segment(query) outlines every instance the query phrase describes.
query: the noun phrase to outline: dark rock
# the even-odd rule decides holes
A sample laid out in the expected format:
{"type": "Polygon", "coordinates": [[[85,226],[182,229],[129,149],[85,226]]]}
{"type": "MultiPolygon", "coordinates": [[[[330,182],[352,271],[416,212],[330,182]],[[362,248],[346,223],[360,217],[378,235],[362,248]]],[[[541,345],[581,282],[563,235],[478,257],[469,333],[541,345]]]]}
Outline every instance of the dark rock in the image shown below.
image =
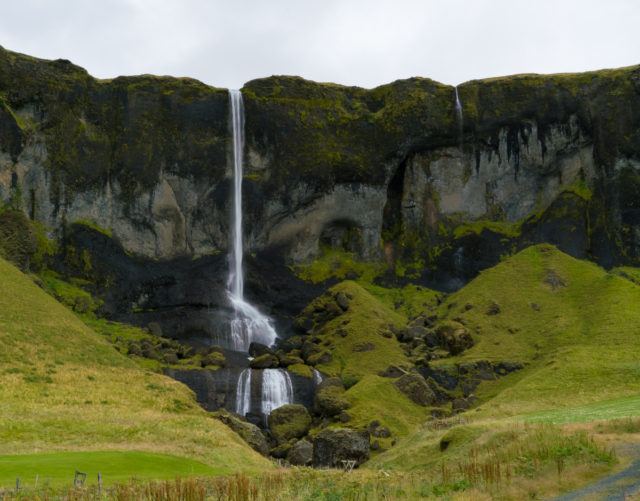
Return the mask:
{"type": "Polygon", "coordinates": [[[303,347],[304,338],[300,336],[293,336],[281,342],[277,345],[285,352],[289,352],[293,350],[299,350],[303,347]]]}
{"type": "Polygon", "coordinates": [[[366,352],[375,350],[375,344],[371,343],[372,342],[369,342],[365,343],[360,343],[355,345],[352,350],[354,352],[366,352]]]}
{"type": "Polygon", "coordinates": [[[336,331],[336,334],[343,338],[348,336],[348,332],[346,329],[342,328],[341,328],[336,331]]]}
{"type": "Polygon", "coordinates": [[[380,449],[380,445],[378,441],[376,440],[374,441],[373,441],[370,447],[371,447],[371,450],[376,451],[380,449]]]}
{"type": "Polygon", "coordinates": [[[432,405],[435,401],[435,395],[422,376],[414,373],[410,373],[404,375],[395,381],[394,384],[399,390],[417,404],[424,406],[432,405]]]}
{"type": "Polygon", "coordinates": [[[499,314],[501,311],[500,307],[497,303],[493,302],[491,302],[487,308],[486,313],[487,315],[491,316],[499,314]]]}
{"type": "Polygon", "coordinates": [[[449,352],[455,356],[474,345],[473,339],[468,331],[464,326],[457,322],[451,321],[443,323],[437,327],[436,332],[441,344],[446,347],[449,352]]]}
{"type": "Polygon", "coordinates": [[[566,281],[554,270],[547,270],[544,282],[551,287],[554,291],[560,288],[566,287],[566,281]]]}
{"type": "Polygon", "coordinates": [[[307,434],[311,426],[311,416],[304,406],[297,404],[288,404],[274,409],[268,417],[268,425],[272,435],[277,442],[281,444],[295,438],[300,438],[307,434]]]}
{"type": "Polygon", "coordinates": [[[539,312],[541,309],[540,305],[539,305],[536,303],[531,303],[530,305],[533,310],[539,312]]]}
{"type": "Polygon", "coordinates": [[[346,423],[350,421],[351,421],[351,417],[347,412],[343,411],[338,415],[338,418],[341,423],[346,423]]]}
{"type": "Polygon", "coordinates": [[[168,351],[163,354],[164,361],[165,363],[170,364],[177,364],[179,363],[179,359],[177,353],[173,351],[168,351]]]}
{"type": "Polygon", "coordinates": [[[465,379],[460,382],[460,386],[464,396],[466,397],[472,394],[480,384],[480,379],[465,379]]]}
{"type": "Polygon", "coordinates": [[[279,366],[279,358],[274,354],[270,354],[268,353],[257,357],[250,361],[250,367],[254,369],[260,369],[275,368],[279,366]]]}
{"type": "Polygon", "coordinates": [[[378,375],[382,377],[393,378],[397,378],[407,373],[407,371],[399,367],[395,366],[390,366],[385,369],[385,370],[378,373],[378,375]]]}
{"type": "Polygon", "coordinates": [[[357,431],[345,428],[328,428],[321,431],[315,438],[313,452],[313,462],[314,466],[335,467],[343,467],[342,461],[354,460],[358,466],[368,459],[370,450],[369,435],[368,431],[357,431]]]}
{"type": "Polygon", "coordinates": [[[289,463],[296,466],[305,466],[310,465],[313,460],[313,444],[303,438],[292,445],[287,454],[286,458],[289,463]]]}
{"type": "Polygon", "coordinates": [[[457,374],[452,374],[449,370],[442,368],[433,368],[428,365],[418,368],[418,372],[426,379],[431,378],[440,386],[447,390],[454,390],[458,386],[459,378],[457,374]]]}
{"type": "Polygon", "coordinates": [[[472,394],[465,398],[457,398],[452,401],[452,412],[457,413],[462,412],[467,410],[477,402],[477,398],[472,394]]]}
{"type": "Polygon", "coordinates": [[[492,364],[485,360],[483,361],[478,361],[458,364],[458,370],[459,374],[465,376],[470,376],[484,380],[494,380],[496,378],[492,364]]]}
{"type": "Polygon", "coordinates": [[[324,321],[326,322],[342,314],[343,312],[342,308],[335,302],[329,302],[326,306],[326,313],[327,317],[324,321]]]}
{"type": "Polygon", "coordinates": [[[373,429],[374,430],[380,426],[382,424],[377,420],[373,420],[368,424],[367,429],[370,433],[373,433],[373,429]]]}
{"type": "Polygon", "coordinates": [[[270,450],[269,454],[273,457],[277,459],[285,459],[288,455],[295,442],[291,441],[292,442],[286,442],[278,445],[270,450]]]}
{"type": "Polygon", "coordinates": [[[308,360],[308,358],[312,355],[319,353],[321,349],[310,341],[305,341],[301,349],[301,354],[304,360],[308,360]]]}
{"type": "Polygon", "coordinates": [[[147,326],[148,329],[150,333],[154,335],[154,336],[161,337],[163,336],[163,333],[161,325],[157,322],[150,322],[147,326]]]}
{"type": "Polygon", "coordinates": [[[304,364],[304,362],[300,357],[294,356],[290,354],[286,354],[282,355],[278,355],[279,363],[280,361],[280,366],[285,367],[296,364],[304,364]]]}
{"type": "Polygon", "coordinates": [[[248,351],[250,356],[256,358],[262,355],[268,354],[271,355],[275,354],[273,350],[267,346],[256,342],[252,342],[249,347],[248,351]]]}
{"type": "Polygon", "coordinates": [[[320,364],[329,364],[332,360],[332,356],[330,352],[326,351],[321,352],[312,354],[313,355],[308,356],[306,360],[309,365],[314,366],[320,364]]]}
{"type": "Polygon", "coordinates": [[[339,379],[335,378],[328,378],[321,383],[317,388],[314,400],[314,409],[316,413],[322,416],[334,416],[349,408],[350,404],[344,395],[345,391],[343,386],[339,379]]]}
{"type": "Polygon", "coordinates": [[[372,432],[371,433],[374,437],[381,438],[388,438],[391,436],[391,432],[388,428],[383,426],[379,426],[372,432]]]}
{"type": "Polygon", "coordinates": [[[495,373],[501,376],[503,376],[516,371],[520,370],[524,367],[522,363],[517,362],[501,361],[502,362],[494,363],[493,369],[495,373]]]}
{"type": "Polygon", "coordinates": [[[265,456],[269,453],[269,447],[266,438],[257,426],[244,420],[238,416],[222,409],[212,414],[218,419],[231,428],[235,432],[256,451],[265,456]]]}
{"type": "Polygon", "coordinates": [[[350,301],[346,294],[342,292],[339,292],[335,297],[336,302],[340,308],[344,311],[348,311],[350,301]]]}

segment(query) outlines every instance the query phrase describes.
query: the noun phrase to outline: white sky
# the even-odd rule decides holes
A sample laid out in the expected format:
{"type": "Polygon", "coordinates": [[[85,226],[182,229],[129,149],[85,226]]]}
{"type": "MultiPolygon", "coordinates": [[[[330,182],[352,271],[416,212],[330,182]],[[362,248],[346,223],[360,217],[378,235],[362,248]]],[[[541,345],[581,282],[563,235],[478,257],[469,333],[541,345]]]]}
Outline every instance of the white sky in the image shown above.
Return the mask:
{"type": "Polygon", "coordinates": [[[238,88],[247,80],[277,74],[299,75],[314,80],[369,87],[412,76],[424,76],[453,85],[470,79],[525,72],[551,73],[640,64],[640,0],[0,0],[0,46],[46,59],[67,58],[101,78],[144,73],[194,77],[214,86],[238,88]]]}

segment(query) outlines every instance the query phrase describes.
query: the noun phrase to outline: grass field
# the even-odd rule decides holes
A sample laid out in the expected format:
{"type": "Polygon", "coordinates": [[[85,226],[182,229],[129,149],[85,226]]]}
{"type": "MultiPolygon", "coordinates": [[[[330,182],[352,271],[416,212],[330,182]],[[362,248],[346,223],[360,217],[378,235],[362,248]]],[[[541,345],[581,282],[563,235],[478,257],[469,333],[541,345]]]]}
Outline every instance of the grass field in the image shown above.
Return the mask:
{"type": "Polygon", "coordinates": [[[139,452],[127,452],[108,451],[104,452],[71,452],[13,455],[0,456],[0,488],[7,488],[15,486],[18,477],[23,488],[72,486],[75,472],[79,471],[87,474],[85,485],[97,485],[99,472],[102,476],[102,481],[105,486],[120,482],[128,482],[132,477],[138,480],[150,480],[169,479],[177,477],[202,476],[212,475],[216,473],[215,469],[200,462],[174,456],[139,452]]]}
{"type": "MultiPolygon", "coordinates": [[[[57,302],[12,265],[0,260],[0,387],[0,453],[5,455],[61,452],[116,451],[158,453],[196,460],[207,465],[212,473],[225,474],[238,472],[257,473],[273,468],[271,463],[254,451],[234,433],[199,407],[192,392],[185,386],[167,377],[141,368],[133,361],[117,352],[107,340],[90,329],[69,310],[57,302]]],[[[167,473],[173,474],[173,466],[167,473]]]]}

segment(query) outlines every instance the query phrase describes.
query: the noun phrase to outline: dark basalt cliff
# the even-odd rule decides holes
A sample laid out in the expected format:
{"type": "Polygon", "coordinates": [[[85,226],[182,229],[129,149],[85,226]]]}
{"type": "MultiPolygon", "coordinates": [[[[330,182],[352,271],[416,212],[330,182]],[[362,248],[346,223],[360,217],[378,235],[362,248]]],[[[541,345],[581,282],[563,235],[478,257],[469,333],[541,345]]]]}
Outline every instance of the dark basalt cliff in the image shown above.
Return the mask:
{"type": "MultiPolygon", "coordinates": [[[[387,260],[389,281],[410,279],[444,289],[455,289],[506,254],[533,243],[548,242],[573,255],[606,265],[640,263],[640,67],[569,75],[525,75],[468,82],[458,87],[463,114],[456,113],[454,88],[421,77],[399,81],[370,90],[311,82],[295,77],[272,77],[248,82],[243,89],[246,110],[245,241],[250,256],[248,294],[285,323],[320,289],[294,278],[287,265],[314,260],[327,245],[353,251],[363,260],[387,260]]],[[[97,80],[66,60],[44,61],[0,49],[0,200],[19,206],[30,217],[44,224],[62,242],[58,265],[88,275],[107,299],[106,308],[111,314],[143,323],[160,316],[172,335],[210,334],[210,321],[199,321],[195,312],[222,305],[229,229],[230,146],[228,93],[190,79],[144,76],[97,80]]]]}

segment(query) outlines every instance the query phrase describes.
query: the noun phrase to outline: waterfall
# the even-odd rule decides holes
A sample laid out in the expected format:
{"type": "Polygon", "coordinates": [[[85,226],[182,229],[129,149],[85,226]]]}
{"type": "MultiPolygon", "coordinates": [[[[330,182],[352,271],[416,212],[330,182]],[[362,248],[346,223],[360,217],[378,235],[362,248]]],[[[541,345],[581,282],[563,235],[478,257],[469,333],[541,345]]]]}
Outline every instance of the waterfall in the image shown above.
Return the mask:
{"type": "Polygon", "coordinates": [[[262,387],[261,410],[265,417],[269,415],[274,409],[293,402],[293,386],[288,372],[282,369],[264,369],[262,379],[262,387]]]}
{"type": "Polygon", "coordinates": [[[455,85],[455,110],[458,124],[459,132],[459,137],[460,145],[462,148],[463,140],[463,110],[458,91],[458,87],[455,85]]]}
{"type": "Polygon", "coordinates": [[[323,380],[323,376],[322,375],[318,370],[314,368],[313,371],[313,378],[315,386],[317,386],[321,384],[323,380]]]}
{"type": "Polygon", "coordinates": [[[251,369],[247,368],[242,371],[238,379],[236,391],[236,412],[243,417],[250,411],[251,395],[251,377],[252,373],[251,369]]]}
{"type": "Polygon", "coordinates": [[[244,109],[241,91],[236,90],[230,90],[231,118],[233,145],[233,189],[232,238],[231,254],[229,260],[228,295],[234,311],[234,317],[230,323],[232,347],[235,351],[248,351],[249,345],[254,341],[270,346],[275,342],[277,335],[270,318],[264,315],[254,306],[244,300],[243,247],[242,181],[243,176],[244,136],[244,109]]]}

